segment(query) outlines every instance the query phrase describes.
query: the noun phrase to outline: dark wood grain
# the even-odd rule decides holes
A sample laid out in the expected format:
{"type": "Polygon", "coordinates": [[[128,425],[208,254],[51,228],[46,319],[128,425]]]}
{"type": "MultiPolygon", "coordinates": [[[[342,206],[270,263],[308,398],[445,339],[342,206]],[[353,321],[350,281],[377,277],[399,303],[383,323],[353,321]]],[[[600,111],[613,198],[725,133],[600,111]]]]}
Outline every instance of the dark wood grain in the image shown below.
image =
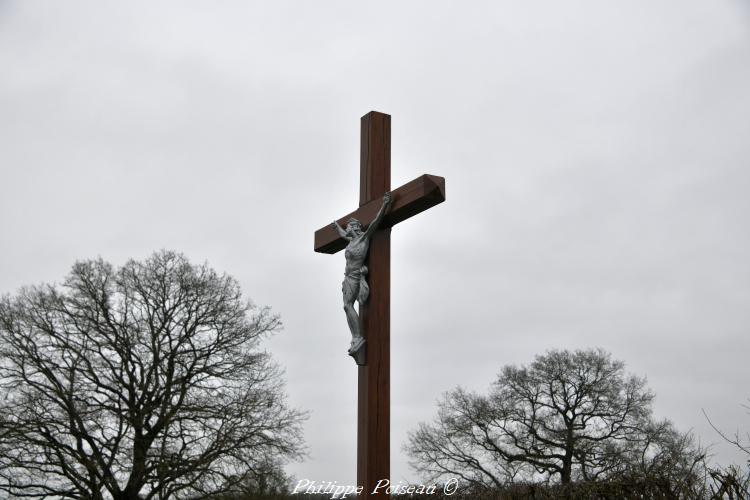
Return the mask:
{"type": "MultiPolygon", "coordinates": [[[[445,201],[445,181],[443,177],[431,175],[423,175],[401,186],[392,192],[392,205],[382,222],[381,227],[391,227],[417,214],[445,201]]],[[[315,232],[314,239],[314,251],[322,253],[335,253],[345,248],[347,241],[339,236],[329,223],[315,232]]],[[[353,217],[359,220],[366,227],[374,218],[382,204],[382,195],[362,205],[356,210],[336,220],[344,228],[348,220],[353,217]]]]}
{"type": "MultiPolygon", "coordinates": [[[[390,227],[382,227],[372,235],[366,264],[369,270],[368,279],[370,294],[368,301],[359,307],[363,334],[366,339],[366,365],[358,367],[357,484],[364,487],[363,498],[389,498],[383,491],[373,496],[371,493],[380,479],[390,479],[390,232],[390,227]]],[[[363,117],[361,123],[360,207],[364,208],[373,203],[379,208],[383,194],[390,189],[390,116],[372,111],[363,117]]]]}

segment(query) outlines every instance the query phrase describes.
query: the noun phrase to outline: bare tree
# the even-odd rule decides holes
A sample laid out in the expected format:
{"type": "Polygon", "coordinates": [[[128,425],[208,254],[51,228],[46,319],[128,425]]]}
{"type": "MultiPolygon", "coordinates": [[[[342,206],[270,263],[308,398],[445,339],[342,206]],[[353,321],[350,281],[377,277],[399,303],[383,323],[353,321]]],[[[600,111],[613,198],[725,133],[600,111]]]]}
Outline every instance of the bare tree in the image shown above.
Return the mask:
{"type": "Polygon", "coordinates": [[[592,481],[656,471],[671,465],[676,472],[679,458],[681,472],[686,475],[702,460],[702,454],[689,437],[676,432],[668,421],[656,422],[651,416],[652,393],[646,388],[645,379],[625,374],[623,362],[612,360],[609,354],[601,350],[553,351],[537,357],[529,367],[506,366],[502,370],[487,397],[458,388],[446,394],[439,404],[437,419],[431,424],[422,423],[410,434],[406,448],[415,469],[433,480],[447,475],[458,476],[471,485],[497,487],[515,480],[532,481],[558,481],[565,484],[578,480],[592,481]]]}
{"type": "MultiPolygon", "coordinates": [[[[746,465],[744,468],[736,465],[731,465],[724,467],[712,467],[707,471],[713,482],[711,486],[712,490],[716,492],[715,498],[723,498],[723,494],[731,498],[750,498],[750,432],[745,432],[744,434],[737,430],[731,436],[720,429],[713,423],[704,408],[702,411],[709,424],[722,439],[733,446],[747,456],[746,465]]],[[[750,404],[742,404],[741,406],[750,414],[750,404]]]]}
{"type": "MultiPolygon", "coordinates": [[[[738,429],[731,437],[714,425],[704,408],[702,411],[704,416],[712,428],[723,440],[732,445],[743,453],[748,456],[748,462],[750,465],[750,432],[747,432],[743,435],[738,429]]],[[[748,399],[748,404],[743,404],[741,405],[750,415],[750,399],[748,399]]]]}
{"type": "Polygon", "coordinates": [[[204,265],[192,265],[181,255],[162,250],[143,262],[129,261],[117,271],[102,259],[76,263],[62,286],[47,285],[25,288],[15,297],[3,296],[0,306],[0,490],[18,497],[91,499],[198,498],[242,484],[264,469],[300,455],[302,448],[300,425],[304,415],[286,405],[279,369],[259,346],[262,337],[280,328],[280,320],[266,308],[258,308],[243,299],[237,281],[204,265]]]}

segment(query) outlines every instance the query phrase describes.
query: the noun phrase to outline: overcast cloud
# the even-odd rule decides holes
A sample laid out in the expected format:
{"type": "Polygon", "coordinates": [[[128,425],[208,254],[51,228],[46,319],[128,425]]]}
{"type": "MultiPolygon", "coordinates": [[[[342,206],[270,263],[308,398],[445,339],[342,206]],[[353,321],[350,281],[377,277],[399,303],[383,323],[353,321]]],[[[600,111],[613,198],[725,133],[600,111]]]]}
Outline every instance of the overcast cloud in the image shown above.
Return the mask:
{"type": "MultiPolygon", "coordinates": [[[[700,413],[703,407],[724,430],[750,429],[750,418],[739,405],[750,396],[750,234],[747,227],[750,210],[750,12],[747,2],[682,0],[501,2],[46,2],[5,0],[0,9],[0,293],[13,292],[21,285],[62,280],[75,260],[100,256],[116,264],[168,247],[237,277],[248,297],[281,313],[286,329],[266,344],[285,368],[290,403],[313,412],[305,428],[311,458],[288,469],[300,478],[355,483],[356,368],[346,353],[349,336],[339,296],[345,258],[312,252],[313,231],[358,206],[359,117],[373,109],[393,115],[393,188],[426,172],[446,177],[448,201],[394,228],[392,255],[392,478],[415,479],[400,448],[409,429],[433,416],[438,395],[458,385],[485,392],[501,365],[526,363],[545,349],[603,347],[648,381],[657,394],[655,411],[708,443],[720,441],[700,413]]],[[[719,442],[713,451],[724,464],[741,458],[719,442]]]]}

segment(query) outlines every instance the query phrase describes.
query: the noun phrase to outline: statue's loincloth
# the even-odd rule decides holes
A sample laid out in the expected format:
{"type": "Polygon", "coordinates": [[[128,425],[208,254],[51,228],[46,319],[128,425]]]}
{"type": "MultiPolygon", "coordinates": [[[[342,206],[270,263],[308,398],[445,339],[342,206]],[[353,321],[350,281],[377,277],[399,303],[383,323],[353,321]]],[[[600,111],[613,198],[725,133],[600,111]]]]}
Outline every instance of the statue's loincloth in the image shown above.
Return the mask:
{"type": "Polygon", "coordinates": [[[359,269],[346,274],[342,285],[342,289],[346,295],[357,297],[357,301],[361,304],[365,303],[369,295],[369,285],[367,284],[366,277],[368,270],[366,266],[363,266],[359,269]]]}

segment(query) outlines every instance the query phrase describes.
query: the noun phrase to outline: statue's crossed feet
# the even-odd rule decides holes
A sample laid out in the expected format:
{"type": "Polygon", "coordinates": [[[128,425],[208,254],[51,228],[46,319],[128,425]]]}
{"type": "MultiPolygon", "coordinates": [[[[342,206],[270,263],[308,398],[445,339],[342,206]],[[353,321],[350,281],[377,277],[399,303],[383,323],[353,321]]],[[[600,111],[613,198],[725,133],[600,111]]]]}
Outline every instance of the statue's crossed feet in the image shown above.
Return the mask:
{"type": "Polygon", "coordinates": [[[348,348],[348,354],[353,357],[357,365],[361,366],[365,365],[365,349],[366,339],[363,337],[357,337],[352,340],[349,350],[348,348]]]}

